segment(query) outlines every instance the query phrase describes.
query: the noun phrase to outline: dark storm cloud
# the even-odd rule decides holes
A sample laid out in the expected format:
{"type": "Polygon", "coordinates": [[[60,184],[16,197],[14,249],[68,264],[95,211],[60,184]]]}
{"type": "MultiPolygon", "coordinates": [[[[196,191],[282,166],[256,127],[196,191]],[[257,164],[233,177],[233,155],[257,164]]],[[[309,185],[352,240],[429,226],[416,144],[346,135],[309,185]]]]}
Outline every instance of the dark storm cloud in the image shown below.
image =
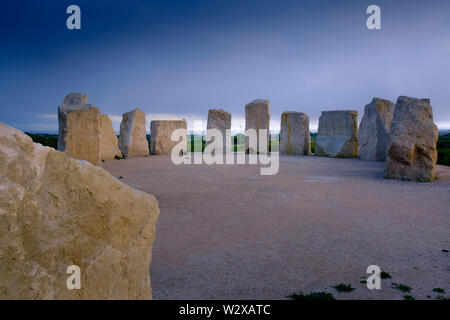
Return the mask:
{"type": "Polygon", "coordinates": [[[400,94],[431,98],[436,120],[441,126],[450,126],[450,87],[448,79],[450,72],[450,1],[444,1],[306,1],[220,1],[216,0],[112,1],[97,0],[93,1],[15,1],[2,5],[0,32],[0,90],[2,98],[2,110],[0,120],[24,130],[47,131],[58,124],[52,115],[66,93],[77,91],[88,93],[91,102],[99,106],[104,114],[119,115],[137,106],[149,114],[173,114],[206,116],[208,108],[216,106],[225,108],[236,117],[242,116],[245,103],[257,98],[270,98],[273,117],[276,121],[283,110],[305,111],[314,123],[323,109],[349,108],[359,110],[375,96],[395,100],[400,94]],[[366,7],[377,3],[382,9],[382,30],[369,31],[366,27],[366,7]],[[66,9],[69,4],[79,4],[82,14],[82,30],[68,31],[65,24],[67,18],[66,9]]]}

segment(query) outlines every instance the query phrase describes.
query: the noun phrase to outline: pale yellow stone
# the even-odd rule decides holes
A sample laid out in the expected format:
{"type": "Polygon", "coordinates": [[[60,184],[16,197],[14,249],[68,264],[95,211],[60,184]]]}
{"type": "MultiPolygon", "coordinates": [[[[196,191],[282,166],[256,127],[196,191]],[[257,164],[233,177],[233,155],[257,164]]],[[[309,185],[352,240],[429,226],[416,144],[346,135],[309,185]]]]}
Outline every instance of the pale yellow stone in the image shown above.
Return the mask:
{"type": "Polygon", "coordinates": [[[66,152],[68,156],[81,160],[86,160],[95,165],[101,165],[100,128],[100,111],[93,105],[88,103],[88,98],[87,94],[81,93],[70,93],[64,98],[63,103],[58,108],[59,135],[58,140],[58,150],[66,152]]]}
{"type": "Polygon", "coordinates": [[[149,155],[149,147],[147,138],[146,133],[146,124],[145,113],[137,108],[132,111],[123,114],[122,122],[120,126],[119,147],[124,157],[144,157],[149,155]]]}
{"type": "Polygon", "coordinates": [[[309,118],[305,113],[299,112],[283,112],[281,116],[280,135],[280,153],[294,155],[310,155],[311,153],[310,141],[309,118]]]}
{"type": "Polygon", "coordinates": [[[153,242],[155,238],[155,226],[159,214],[158,203],[153,196],[131,188],[120,182],[103,169],[84,161],[79,161],[69,157],[64,153],[32,142],[30,138],[20,131],[0,123],[0,299],[151,299],[149,269],[153,242]],[[81,270],[81,289],[68,290],[66,283],[70,275],[66,273],[69,265],[78,265],[81,270]]]}
{"type": "Polygon", "coordinates": [[[429,99],[419,99],[402,96],[398,98],[395,108],[394,115],[390,128],[390,137],[387,149],[386,171],[385,174],[387,178],[405,180],[410,180],[424,182],[430,182],[434,180],[435,176],[437,157],[437,148],[436,146],[439,134],[438,129],[433,120],[433,112],[429,99]]]}
{"type": "Polygon", "coordinates": [[[121,158],[122,154],[118,146],[118,140],[116,135],[115,135],[111,120],[108,115],[101,115],[100,119],[101,129],[101,160],[111,160],[117,157],[121,158]]]}
{"type": "MultiPolygon", "coordinates": [[[[150,147],[152,155],[167,155],[171,154],[172,148],[180,142],[177,141],[172,141],[171,137],[173,132],[178,129],[182,129],[186,131],[187,135],[187,124],[185,120],[155,120],[151,121],[151,125],[150,129],[151,133],[151,140],[150,147]]],[[[187,144],[185,144],[183,150],[187,150],[187,144]]]]}
{"type": "Polygon", "coordinates": [[[256,150],[254,150],[249,145],[249,140],[250,139],[246,138],[246,153],[267,153],[269,147],[270,125],[270,105],[269,100],[258,99],[248,103],[245,107],[245,127],[246,131],[249,129],[255,129],[258,139],[256,150]],[[259,137],[261,129],[267,130],[266,131],[267,146],[265,150],[260,149],[259,137]]]}
{"type": "MultiPolygon", "coordinates": [[[[207,132],[212,129],[216,129],[220,131],[223,139],[220,143],[219,149],[223,149],[223,153],[226,149],[226,145],[227,141],[226,136],[226,130],[231,129],[231,114],[223,109],[211,109],[208,111],[207,128],[207,132]]],[[[227,143],[232,144],[231,137],[231,132],[230,135],[230,139],[227,143]]],[[[210,142],[206,142],[205,146],[208,146],[213,140],[210,142]]]]}
{"type": "Polygon", "coordinates": [[[358,112],[350,110],[340,110],[336,111],[323,111],[319,119],[318,133],[315,144],[315,155],[322,156],[342,158],[353,158],[358,156],[359,147],[358,142],[358,112]]]}
{"type": "Polygon", "coordinates": [[[70,157],[81,160],[86,160],[95,165],[101,165],[101,152],[100,141],[101,137],[100,130],[100,110],[91,105],[90,109],[77,110],[70,112],[67,116],[67,133],[65,137],[65,152],[70,157]]]}

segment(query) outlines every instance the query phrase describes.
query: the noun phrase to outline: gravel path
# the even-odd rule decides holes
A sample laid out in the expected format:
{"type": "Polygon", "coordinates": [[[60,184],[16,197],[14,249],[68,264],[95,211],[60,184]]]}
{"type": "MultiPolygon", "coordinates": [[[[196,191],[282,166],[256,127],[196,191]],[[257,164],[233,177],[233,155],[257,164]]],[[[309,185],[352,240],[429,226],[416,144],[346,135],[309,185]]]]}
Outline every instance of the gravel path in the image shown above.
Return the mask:
{"type": "Polygon", "coordinates": [[[418,299],[434,299],[439,295],[431,290],[438,287],[446,289],[444,296],[450,297],[450,253],[442,251],[450,249],[450,167],[438,166],[438,180],[433,183],[406,182],[382,179],[384,164],[353,159],[332,159],[319,157],[281,156],[280,171],[276,176],[260,176],[257,165],[173,165],[167,156],[108,161],[103,167],[126,184],[154,195],[158,199],[161,213],[158,223],[151,267],[151,277],[154,299],[283,299],[295,292],[325,291],[333,293],[336,299],[403,299],[403,295],[408,294],[418,299]],[[392,279],[382,280],[382,290],[369,290],[360,281],[371,263],[390,273],[392,279]],[[332,287],[340,283],[350,284],[357,289],[350,293],[339,293],[332,287]],[[404,293],[391,287],[393,282],[405,284],[412,288],[411,293],[404,293]]]}

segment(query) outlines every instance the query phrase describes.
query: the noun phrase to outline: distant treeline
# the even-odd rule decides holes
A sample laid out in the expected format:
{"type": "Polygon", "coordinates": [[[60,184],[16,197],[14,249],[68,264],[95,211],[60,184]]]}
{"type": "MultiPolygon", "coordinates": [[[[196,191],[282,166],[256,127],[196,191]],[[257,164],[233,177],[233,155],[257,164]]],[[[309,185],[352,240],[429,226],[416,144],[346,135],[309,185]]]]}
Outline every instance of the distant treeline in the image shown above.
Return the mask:
{"type": "Polygon", "coordinates": [[[439,136],[438,143],[437,141],[438,157],[438,164],[449,166],[450,166],[450,133],[447,133],[447,134],[439,136]]]}
{"type": "Polygon", "coordinates": [[[54,134],[33,134],[25,132],[25,134],[26,134],[32,138],[33,142],[42,144],[43,146],[47,146],[57,149],[58,135],[54,134]]]}
{"type": "MultiPolygon", "coordinates": [[[[450,166],[450,133],[440,135],[437,145],[438,153],[438,164],[450,166]]],[[[58,135],[54,134],[37,134],[25,133],[31,137],[34,142],[42,144],[42,145],[51,147],[56,149],[57,147],[58,135]]],[[[188,149],[192,152],[201,150],[194,150],[194,145],[190,142],[197,140],[202,140],[202,149],[204,149],[205,141],[205,137],[201,135],[188,135],[188,149]]],[[[270,144],[270,150],[278,151],[279,145],[278,143],[279,139],[279,134],[274,134],[276,135],[271,135],[270,144]]],[[[311,151],[314,152],[315,141],[318,133],[311,133],[311,151]]],[[[234,148],[235,151],[243,151],[243,146],[239,145],[235,145],[234,148]]],[[[150,135],[147,135],[147,138],[150,145],[150,135]]],[[[242,134],[239,134],[233,137],[233,141],[237,140],[234,138],[242,134]]]]}

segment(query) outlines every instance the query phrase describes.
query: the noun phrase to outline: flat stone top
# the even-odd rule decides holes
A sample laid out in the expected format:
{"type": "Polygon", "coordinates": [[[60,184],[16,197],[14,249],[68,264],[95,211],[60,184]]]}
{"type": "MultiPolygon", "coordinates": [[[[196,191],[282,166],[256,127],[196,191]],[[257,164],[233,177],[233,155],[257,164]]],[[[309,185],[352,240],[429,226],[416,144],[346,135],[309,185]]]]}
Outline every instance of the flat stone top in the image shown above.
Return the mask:
{"type": "Polygon", "coordinates": [[[167,124],[168,125],[172,124],[183,125],[187,123],[186,120],[152,120],[151,123],[151,125],[155,124],[156,125],[163,125],[167,124]]]}
{"type": "Polygon", "coordinates": [[[294,115],[303,116],[307,116],[306,114],[302,112],[292,111],[286,111],[282,113],[282,117],[284,115],[294,115]]]}
{"type": "Polygon", "coordinates": [[[265,104],[269,105],[269,100],[265,99],[257,99],[245,105],[247,106],[245,107],[259,104],[265,104]]]}
{"type": "Polygon", "coordinates": [[[64,98],[63,103],[64,104],[75,105],[79,105],[88,104],[88,95],[84,93],[70,93],[64,98]]]}
{"type": "Polygon", "coordinates": [[[408,103],[419,102],[423,102],[427,104],[430,104],[430,99],[428,98],[417,98],[405,96],[402,96],[398,97],[397,103],[401,101],[407,101],[408,103]]]}
{"type": "Polygon", "coordinates": [[[329,111],[322,111],[322,115],[336,115],[349,113],[353,115],[358,115],[358,111],[352,110],[331,110],[329,111]]]}
{"type": "Polygon", "coordinates": [[[375,97],[374,97],[371,102],[372,103],[380,102],[383,103],[392,104],[393,102],[389,100],[381,98],[375,97]]]}
{"type": "Polygon", "coordinates": [[[222,114],[231,115],[230,113],[222,109],[209,109],[208,114],[222,114]]]}

